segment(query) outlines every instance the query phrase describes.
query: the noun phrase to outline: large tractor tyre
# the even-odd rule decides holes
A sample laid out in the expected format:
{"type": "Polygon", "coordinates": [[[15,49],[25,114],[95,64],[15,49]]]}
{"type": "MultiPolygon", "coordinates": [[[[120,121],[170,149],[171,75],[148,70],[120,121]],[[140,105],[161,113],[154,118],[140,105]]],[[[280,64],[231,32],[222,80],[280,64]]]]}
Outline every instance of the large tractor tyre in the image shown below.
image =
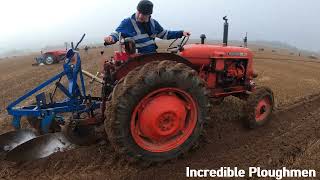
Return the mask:
{"type": "Polygon", "coordinates": [[[54,55],[50,54],[46,54],[44,57],[44,63],[47,65],[51,65],[55,63],[56,63],[56,59],[54,55]]]}
{"type": "Polygon", "coordinates": [[[244,115],[245,113],[244,120],[245,124],[248,128],[253,129],[263,125],[267,123],[270,119],[274,106],[274,97],[273,93],[271,89],[267,87],[257,87],[255,91],[251,94],[250,94],[244,107],[244,115]]]}
{"type": "Polygon", "coordinates": [[[124,79],[117,84],[113,91],[112,100],[108,102],[106,114],[105,127],[110,142],[116,152],[130,161],[138,161],[146,163],[161,162],[179,157],[198,144],[199,138],[203,130],[203,125],[208,118],[208,108],[210,107],[205,84],[195,71],[184,64],[166,60],[148,63],[131,71],[124,79]]]}

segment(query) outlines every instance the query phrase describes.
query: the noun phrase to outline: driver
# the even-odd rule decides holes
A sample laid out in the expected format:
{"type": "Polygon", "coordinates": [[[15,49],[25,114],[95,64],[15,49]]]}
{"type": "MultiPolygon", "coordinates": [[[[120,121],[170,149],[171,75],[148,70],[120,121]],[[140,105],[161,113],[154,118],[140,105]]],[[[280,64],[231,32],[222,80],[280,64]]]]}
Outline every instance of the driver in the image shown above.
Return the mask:
{"type": "Polygon", "coordinates": [[[167,39],[165,40],[172,39],[180,38],[183,36],[190,36],[190,32],[180,31],[171,31],[163,29],[162,26],[154,19],[150,17],[153,11],[153,3],[148,0],[141,0],[138,4],[137,8],[137,12],[130,17],[123,20],[115,32],[108,36],[103,39],[108,44],[112,44],[116,43],[119,39],[119,32],[123,38],[132,37],[135,41],[138,52],[143,54],[148,53],[156,52],[157,46],[155,42],[156,37],[163,39],[167,39]]]}

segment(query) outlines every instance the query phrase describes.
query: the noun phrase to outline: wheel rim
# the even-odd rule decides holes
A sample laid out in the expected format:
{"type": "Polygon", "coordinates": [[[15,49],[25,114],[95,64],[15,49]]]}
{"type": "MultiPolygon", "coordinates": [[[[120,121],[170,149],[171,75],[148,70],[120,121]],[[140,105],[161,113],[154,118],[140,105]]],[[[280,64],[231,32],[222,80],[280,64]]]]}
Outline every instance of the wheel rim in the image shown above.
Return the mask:
{"type": "Polygon", "coordinates": [[[272,107],[271,103],[271,99],[267,96],[263,98],[258,102],[258,103],[255,110],[255,118],[257,122],[263,121],[263,120],[267,118],[271,111],[272,107]]]}
{"type": "Polygon", "coordinates": [[[191,135],[197,123],[197,107],[195,102],[191,96],[186,92],[180,89],[174,88],[162,88],[150,93],[141,100],[135,108],[131,118],[131,133],[133,138],[137,145],[146,150],[153,152],[166,152],[176,148],[185,142],[191,135]]]}
{"type": "Polygon", "coordinates": [[[46,63],[48,64],[52,64],[54,60],[53,61],[53,57],[49,56],[46,58],[46,63]]]}

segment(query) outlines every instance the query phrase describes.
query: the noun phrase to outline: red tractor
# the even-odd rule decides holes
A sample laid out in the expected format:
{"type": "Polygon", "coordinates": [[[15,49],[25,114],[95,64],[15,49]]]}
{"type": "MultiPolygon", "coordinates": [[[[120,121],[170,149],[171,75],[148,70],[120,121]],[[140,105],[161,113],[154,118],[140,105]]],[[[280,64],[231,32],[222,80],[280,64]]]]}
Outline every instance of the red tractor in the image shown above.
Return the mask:
{"type": "Polygon", "coordinates": [[[65,55],[66,57],[67,50],[54,50],[50,51],[46,51],[45,53],[41,53],[41,56],[35,58],[36,62],[36,64],[40,64],[42,63],[48,65],[55,64],[53,63],[58,63],[65,60],[65,55]]]}
{"type": "Polygon", "coordinates": [[[253,53],[247,48],[227,46],[228,22],[225,18],[225,27],[223,45],[211,45],[203,43],[206,36],[202,35],[200,44],[186,44],[188,38],[184,37],[179,45],[174,47],[170,45],[168,49],[172,53],[157,53],[141,55],[136,54],[134,40],[126,39],[121,43],[124,47],[125,52],[115,52],[114,58],[105,62],[104,69],[104,82],[102,98],[102,113],[108,138],[116,152],[128,158],[152,162],[162,161],[175,158],[186,152],[197,143],[202,132],[204,123],[209,119],[210,98],[220,101],[227,96],[235,96],[247,102],[244,109],[246,115],[245,122],[250,129],[261,126],[269,120],[274,106],[274,96],[270,88],[256,86],[254,80],[256,76],[253,69],[253,53]]]}
{"type": "MultiPolygon", "coordinates": [[[[274,99],[272,91],[266,87],[257,87],[254,82],[255,74],[253,70],[253,54],[248,48],[227,46],[228,28],[227,18],[225,18],[225,27],[223,45],[213,45],[205,44],[205,35],[201,35],[201,44],[187,44],[188,38],[184,36],[179,45],[170,45],[167,53],[136,54],[135,41],[129,38],[120,41],[120,51],[116,52],[114,57],[105,61],[103,80],[99,80],[102,85],[101,97],[93,97],[85,93],[85,85],[81,71],[81,62],[79,52],[69,49],[64,67],[64,71],[45,82],[9,105],[6,110],[14,115],[12,123],[15,127],[20,128],[20,117],[24,115],[33,127],[39,130],[39,134],[60,131],[62,126],[63,135],[54,133],[52,137],[44,135],[34,139],[34,134],[29,141],[18,146],[16,142],[23,142],[26,137],[33,133],[29,131],[16,131],[3,134],[0,139],[0,145],[4,144],[2,149],[7,150],[14,148],[8,155],[14,158],[21,156],[25,159],[38,155],[38,159],[50,154],[48,150],[52,148],[52,153],[70,143],[64,142],[66,138],[72,143],[80,145],[88,145],[107,134],[109,142],[117,153],[129,160],[141,160],[145,162],[157,162],[173,159],[185,153],[198,143],[204,124],[209,120],[210,98],[221,102],[225,96],[235,96],[247,102],[244,109],[246,115],[245,120],[247,126],[253,128],[264,125],[269,119],[274,107],[274,99]],[[47,99],[44,92],[36,96],[37,104],[21,108],[14,108],[17,104],[37,91],[58,79],[56,85],[68,98],[61,102],[54,102],[52,93],[50,96],[50,103],[46,103],[47,99]],[[60,83],[62,75],[66,75],[69,81],[69,90],[60,83]],[[60,116],[58,112],[73,112],[69,120],[64,122],[64,117],[60,116]],[[77,56],[75,64],[70,64],[76,52],[77,56]],[[16,139],[13,145],[6,143],[12,139],[16,139]],[[81,80],[81,87],[76,83],[81,80]],[[33,146],[32,150],[24,150],[33,146]],[[45,152],[37,152],[42,148],[45,152]]],[[[100,79],[85,71],[84,74],[96,80],[100,79]]],[[[84,36],[77,44],[76,49],[84,36]]]]}

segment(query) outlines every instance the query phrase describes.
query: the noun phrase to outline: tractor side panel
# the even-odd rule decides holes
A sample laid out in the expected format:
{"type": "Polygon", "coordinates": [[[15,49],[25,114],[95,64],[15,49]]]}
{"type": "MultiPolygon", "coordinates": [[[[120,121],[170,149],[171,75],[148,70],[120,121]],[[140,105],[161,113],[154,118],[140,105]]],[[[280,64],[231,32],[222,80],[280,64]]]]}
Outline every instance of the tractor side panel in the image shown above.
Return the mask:
{"type": "Polygon", "coordinates": [[[186,58],[186,59],[195,66],[200,67],[203,65],[208,65],[210,64],[210,60],[209,58],[193,57],[190,57],[186,58]]]}
{"type": "Polygon", "coordinates": [[[217,79],[216,73],[209,73],[208,77],[207,78],[207,86],[209,87],[213,87],[211,88],[216,87],[217,79]]]}
{"type": "Polygon", "coordinates": [[[215,61],[215,71],[224,71],[225,65],[225,61],[222,59],[217,59],[212,61],[215,61]]]}

